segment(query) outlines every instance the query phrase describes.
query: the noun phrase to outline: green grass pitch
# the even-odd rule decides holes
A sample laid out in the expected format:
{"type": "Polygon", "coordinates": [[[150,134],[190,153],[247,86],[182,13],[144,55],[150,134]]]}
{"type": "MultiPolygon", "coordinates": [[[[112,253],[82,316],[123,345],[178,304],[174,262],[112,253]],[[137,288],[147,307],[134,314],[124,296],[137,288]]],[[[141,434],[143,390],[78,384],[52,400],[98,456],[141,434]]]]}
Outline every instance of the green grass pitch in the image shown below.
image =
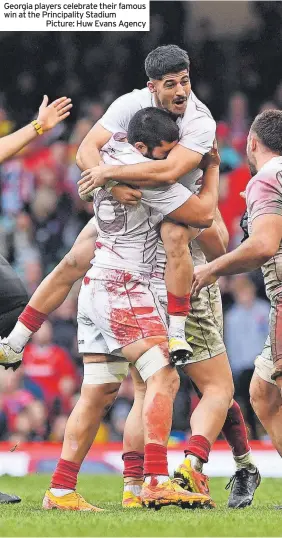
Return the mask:
{"type": "Polygon", "coordinates": [[[107,510],[101,514],[51,511],[46,512],[41,510],[42,497],[49,482],[49,475],[30,475],[22,478],[0,477],[0,490],[17,494],[22,497],[22,503],[15,505],[0,505],[0,536],[51,537],[84,536],[98,537],[150,537],[219,536],[236,536],[240,537],[255,536],[282,536],[282,511],[275,510],[274,506],[282,502],[282,479],[264,479],[256,494],[253,506],[244,510],[228,510],[226,506],[228,494],[224,489],[226,479],[211,479],[211,493],[218,506],[216,510],[183,510],[177,507],[164,507],[160,511],[137,509],[128,511],[122,509],[120,503],[122,487],[122,479],[118,476],[93,476],[81,475],[79,479],[78,490],[88,500],[107,510]]]}

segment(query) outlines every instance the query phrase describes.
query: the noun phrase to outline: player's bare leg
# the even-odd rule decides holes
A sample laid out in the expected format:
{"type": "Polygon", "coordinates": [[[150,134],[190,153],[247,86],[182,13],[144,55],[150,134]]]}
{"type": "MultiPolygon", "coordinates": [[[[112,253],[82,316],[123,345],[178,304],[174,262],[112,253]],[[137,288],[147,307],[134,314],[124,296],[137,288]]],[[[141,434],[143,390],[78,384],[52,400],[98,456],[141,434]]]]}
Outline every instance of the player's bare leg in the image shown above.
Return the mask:
{"type": "Polygon", "coordinates": [[[185,452],[186,457],[184,461],[177,469],[175,473],[175,477],[179,478],[182,486],[187,488],[192,491],[196,491],[209,492],[208,479],[202,472],[204,463],[208,461],[211,446],[217,438],[222,428],[226,418],[227,412],[232,400],[234,389],[231,370],[229,364],[226,354],[225,352],[211,359],[183,366],[184,372],[189,376],[201,392],[202,396],[190,419],[190,425],[192,434],[188,442],[185,452]]]}
{"type": "Polygon", "coordinates": [[[28,304],[20,315],[15,327],[7,338],[0,340],[0,364],[15,364],[22,360],[24,347],[31,337],[33,333],[37,331],[50,313],[60,306],[66,298],[74,283],[85,275],[90,266],[90,262],[94,255],[95,248],[96,230],[91,221],[90,221],[79,235],[70,251],[57,266],[41,283],[31,298],[28,304]]]}
{"type": "Polygon", "coordinates": [[[143,381],[139,373],[134,366],[130,366],[130,371],[134,387],[134,402],[126,421],[123,438],[123,453],[124,469],[123,473],[124,479],[124,487],[122,504],[123,508],[142,508],[142,503],[140,495],[144,479],[144,441],[143,420],[142,416],[143,412],[143,406],[146,390],[146,385],[143,381]]]}
{"type": "Polygon", "coordinates": [[[250,393],[251,403],[254,410],[260,421],[271,438],[273,444],[282,458],[282,399],[279,388],[276,385],[269,383],[258,376],[255,371],[250,386],[250,393]]]}
{"type": "MultiPolygon", "coordinates": [[[[61,456],[54,473],[52,477],[50,488],[45,494],[43,505],[43,509],[53,509],[87,511],[100,511],[100,509],[85,501],[75,490],[80,467],[90,448],[93,443],[102,419],[108,411],[116,397],[121,383],[109,383],[97,384],[89,383],[86,375],[82,385],[80,397],[73,410],[68,420],[65,432],[61,456]]],[[[108,359],[112,362],[113,358],[102,355],[86,355],[84,358],[84,364],[103,363],[108,359]]]]}
{"type": "MultiPolygon", "coordinates": [[[[174,504],[185,507],[206,505],[211,506],[209,495],[186,492],[176,483],[169,479],[167,459],[167,443],[171,428],[173,404],[179,385],[178,375],[174,367],[169,365],[168,346],[163,337],[154,337],[133,343],[123,348],[123,354],[130,362],[135,363],[146,384],[146,391],[142,412],[144,435],[144,473],[145,481],[142,487],[140,495],[143,505],[149,507],[159,508],[164,505],[174,504]],[[158,362],[157,369],[155,360],[158,362]]],[[[130,447],[140,449],[140,436],[134,446],[134,433],[136,429],[136,423],[131,415],[131,435],[127,427],[126,433],[130,447]]],[[[142,402],[140,398],[135,407],[134,412],[140,420],[142,402]]]]}
{"type": "Polygon", "coordinates": [[[164,221],[161,227],[161,236],[164,246],[166,252],[167,260],[165,272],[165,279],[168,300],[167,311],[169,318],[169,350],[172,363],[183,360],[187,360],[193,353],[192,349],[185,337],[185,322],[190,310],[190,294],[194,269],[189,247],[189,243],[199,231],[179,225],[170,221],[164,221]]]}

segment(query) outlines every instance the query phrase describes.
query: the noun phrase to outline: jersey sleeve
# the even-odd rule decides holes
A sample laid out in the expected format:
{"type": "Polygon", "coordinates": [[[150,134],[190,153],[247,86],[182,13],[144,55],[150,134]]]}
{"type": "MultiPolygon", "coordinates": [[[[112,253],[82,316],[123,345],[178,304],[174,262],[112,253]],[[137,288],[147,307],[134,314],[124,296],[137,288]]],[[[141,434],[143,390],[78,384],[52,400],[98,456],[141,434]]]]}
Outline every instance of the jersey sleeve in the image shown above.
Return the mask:
{"type": "Polygon", "coordinates": [[[249,188],[247,188],[246,194],[247,200],[248,212],[251,222],[258,216],[266,214],[277,214],[282,216],[282,178],[280,178],[280,171],[277,174],[269,177],[265,176],[259,177],[250,182],[249,188]]]}
{"type": "Polygon", "coordinates": [[[193,193],[188,189],[182,185],[177,183],[165,189],[156,190],[158,189],[152,190],[147,189],[142,191],[142,203],[150,207],[158,210],[164,217],[168,215],[172,212],[180,207],[191,197],[193,193]]]}
{"type": "Polygon", "coordinates": [[[206,117],[200,119],[198,118],[190,122],[183,130],[183,132],[180,132],[180,137],[179,144],[188,149],[199,153],[202,155],[204,155],[210,151],[212,147],[214,139],[215,139],[216,125],[215,121],[210,117],[206,117]]]}
{"type": "Polygon", "coordinates": [[[112,133],[127,133],[129,123],[132,118],[136,112],[140,109],[140,105],[137,100],[131,92],[120,97],[113,102],[99,121],[100,124],[106,129],[112,133]]]}

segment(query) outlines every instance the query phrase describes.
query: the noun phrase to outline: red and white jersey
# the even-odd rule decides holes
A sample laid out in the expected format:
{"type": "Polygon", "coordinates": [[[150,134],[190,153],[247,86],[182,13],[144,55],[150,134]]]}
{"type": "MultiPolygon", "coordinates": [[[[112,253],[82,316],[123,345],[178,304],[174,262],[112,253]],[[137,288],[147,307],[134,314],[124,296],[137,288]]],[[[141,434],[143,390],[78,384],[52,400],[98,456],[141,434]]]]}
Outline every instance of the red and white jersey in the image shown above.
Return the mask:
{"type": "MultiPolygon", "coordinates": [[[[275,157],[268,161],[250,181],[247,186],[246,191],[246,200],[249,220],[248,225],[250,235],[252,231],[252,223],[258,216],[268,214],[277,214],[282,216],[282,156],[275,157]]],[[[278,251],[271,259],[262,266],[262,270],[265,283],[267,296],[271,299],[282,292],[282,240],[281,242],[278,251]]]]}
{"type": "MultiPolygon", "coordinates": [[[[126,270],[141,273],[150,274],[155,267],[156,261],[157,242],[159,237],[159,225],[165,216],[181,206],[192,196],[192,191],[177,183],[166,188],[148,189],[142,189],[142,198],[136,207],[125,206],[116,201],[111,194],[103,188],[96,189],[94,196],[94,205],[95,223],[98,233],[96,244],[95,257],[92,261],[92,266],[126,270]]],[[[101,155],[104,162],[111,165],[132,164],[147,162],[146,158],[127,142],[120,142],[121,136],[115,136],[102,148],[101,155]]],[[[87,275],[91,277],[91,268],[87,275]]]]}

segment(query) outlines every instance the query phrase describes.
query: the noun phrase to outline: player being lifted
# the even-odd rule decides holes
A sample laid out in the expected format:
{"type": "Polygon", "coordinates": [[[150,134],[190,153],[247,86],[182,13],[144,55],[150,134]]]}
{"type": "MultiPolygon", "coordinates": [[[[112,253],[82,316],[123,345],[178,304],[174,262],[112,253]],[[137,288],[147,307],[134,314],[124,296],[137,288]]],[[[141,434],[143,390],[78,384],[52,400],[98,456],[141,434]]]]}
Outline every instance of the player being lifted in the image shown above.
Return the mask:
{"type": "MultiPolygon", "coordinates": [[[[123,174],[123,180],[129,182],[132,174],[135,185],[151,185],[155,187],[164,183],[173,183],[182,175],[188,173],[193,190],[197,191],[202,172],[197,168],[204,154],[211,148],[215,130],[215,124],[208,110],[195,96],[191,90],[189,78],[189,59],[187,53],[173,44],[153,50],[146,60],[146,71],[149,78],[148,88],[137,90],[118,99],[88,134],[78,153],[78,162],[82,169],[92,167],[100,162],[99,151],[115,132],[126,132],[130,118],[141,108],[152,105],[172,112],[180,129],[180,140],[165,161],[156,161],[129,166],[112,167],[112,177],[123,174]]],[[[187,449],[189,453],[184,463],[193,488],[197,490],[206,481],[201,471],[203,462],[207,461],[211,445],[217,436],[228,410],[224,431],[235,456],[237,472],[230,500],[230,506],[243,506],[251,502],[258,480],[256,468],[251,459],[244,421],[238,404],[234,402],[228,411],[233,392],[233,385],[221,331],[222,326],[221,303],[219,289],[215,286],[210,290],[205,288],[197,300],[192,298],[192,313],[186,321],[186,334],[195,337],[191,343],[194,353],[192,363],[186,367],[189,374],[201,390],[203,397],[192,417],[192,439],[187,449]]],[[[69,253],[54,271],[46,278],[37,290],[8,341],[8,345],[2,345],[2,364],[19,360],[22,356],[21,351],[33,332],[37,330],[49,314],[63,302],[74,282],[86,272],[89,262],[89,249],[93,248],[93,232],[88,236],[86,230],[69,253]]],[[[169,306],[169,313],[176,317],[177,298],[187,294],[187,271],[183,269],[183,254],[187,249],[186,230],[178,228],[177,235],[175,231],[168,230],[170,244],[166,250],[178,265],[176,282],[184,283],[183,289],[171,289],[173,304],[169,306]]],[[[140,196],[140,191],[121,185],[112,186],[111,194],[122,203],[136,204],[140,196]]],[[[210,242],[215,248],[220,242],[220,235],[225,245],[228,240],[225,226],[218,214],[214,235],[210,242]]],[[[86,190],[81,184],[81,189],[86,195],[93,190],[92,178],[101,180],[102,167],[86,174],[86,190]]],[[[208,197],[197,200],[200,214],[207,216],[208,197]]],[[[196,243],[193,247],[195,263],[205,258],[196,243]]],[[[175,326],[171,318],[170,323],[171,328],[175,326]]],[[[184,323],[185,315],[179,322],[184,323]]],[[[111,168],[105,168],[105,172],[109,172],[111,168]]]]}
{"type": "MultiPolygon", "coordinates": [[[[32,141],[38,136],[51,129],[70,115],[71,99],[64,97],[57,99],[48,106],[48,97],[45,95],[39,110],[37,118],[32,122],[19,130],[0,139],[0,163],[13,156],[25,146],[32,141]]],[[[0,254],[0,333],[2,337],[8,336],[15,325],[19,315],[28,302],[27,294],[21,281],[6,260],[0,254]]],[[[0,492],[0,503],[13,503],[20,502],[20,498],[16,496],[3,493],[0,492]]]]}

